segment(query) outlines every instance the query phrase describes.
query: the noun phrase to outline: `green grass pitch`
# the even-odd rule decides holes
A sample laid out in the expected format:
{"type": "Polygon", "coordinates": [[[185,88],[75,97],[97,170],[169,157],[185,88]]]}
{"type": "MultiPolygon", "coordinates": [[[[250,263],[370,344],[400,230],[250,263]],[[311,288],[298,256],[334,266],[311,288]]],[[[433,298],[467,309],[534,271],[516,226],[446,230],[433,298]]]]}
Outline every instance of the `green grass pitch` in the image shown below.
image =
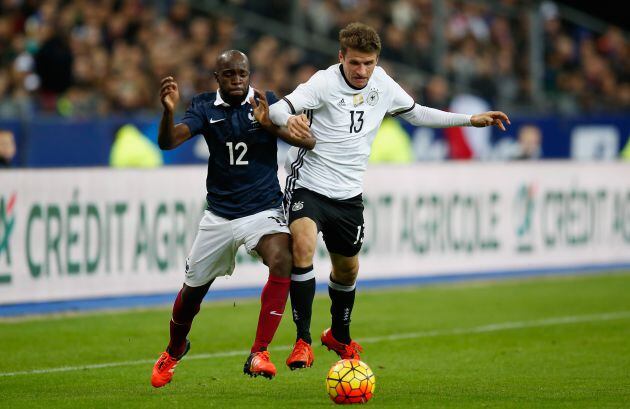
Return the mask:
{"type": "MultiPolygon", "coordinates": [[[[505,408],[630,408],[630,273],[617,273],[447,284],[384,290],[361,290],[360,283],[353,318],[352,335],[366,349],[362,357],[376,374],[376,392],[368,406],[383,408],[455,408],[478,407],[505,408]]],[[[2,320],[0,324],[0,407],[9,408],[329,408],[334,406],[325,393],[324,377],[337,357],[316,342],[314,368],[291,372],[283,365],[293,338],[293,325],[287,312],[270,351],[279,373],[272,381],[244,376],[241,369],[254,335],[258,312],[257,299],[204,304],[190,335],[192,350],[178,367],[173,382],[160,390],[150,387],[151,366],[167,342],[170,308],[2,320]]],[[[324,293],[315,299],[312,330],[316,339],[329,322],[329,299],[324,293]]]]}

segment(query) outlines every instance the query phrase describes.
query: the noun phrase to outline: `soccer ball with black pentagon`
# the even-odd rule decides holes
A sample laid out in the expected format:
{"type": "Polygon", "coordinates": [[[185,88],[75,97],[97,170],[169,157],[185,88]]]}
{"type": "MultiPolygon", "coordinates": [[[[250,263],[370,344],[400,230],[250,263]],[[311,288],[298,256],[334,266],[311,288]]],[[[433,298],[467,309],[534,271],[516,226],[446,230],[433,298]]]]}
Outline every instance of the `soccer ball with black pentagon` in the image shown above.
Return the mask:
{"type": "Polygon", "coordinates": [[[343,359],[335,363],[330,369],[326,379],[326,388],[331,400],[338,404],[364,403],[370,400],[374,392],[375,386],[375,377],[372,371],[367,364],[359,360],[353,359],[343,359]]]}

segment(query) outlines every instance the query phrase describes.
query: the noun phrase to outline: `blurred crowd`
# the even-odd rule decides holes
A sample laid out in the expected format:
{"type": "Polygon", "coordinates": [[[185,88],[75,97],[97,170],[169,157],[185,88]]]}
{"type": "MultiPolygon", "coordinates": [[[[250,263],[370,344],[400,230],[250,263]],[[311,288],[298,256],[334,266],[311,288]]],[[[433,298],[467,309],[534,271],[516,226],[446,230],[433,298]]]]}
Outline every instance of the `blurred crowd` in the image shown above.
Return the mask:
{"type": "MultiPolygon", "coordinates": [[[[160,77],[174,75],[179,83],[183,108],[195,93],[217,88],[211,75],[216,57],[223,49],[237,48],[249,53],[253,69],[253,85],[285,95],[319,69],[335,61],[334,50],[325,55],[291,46],[266,33],[263,26],[257,32],[224,15],[219,7],[208,13],[193,8],[194,2],[183,1],[103,0],[0,0],[0,117],[13,118],[41,114],[53,114],[71,117],[101,116],[115,114],[152,114],[160,110],[158,91],[160,77]]],[[[621,111],[630,109],[630,45],[620,29],[612,26],[602,33],[594,33],[564,21],[553,3],[538,4],[528,0],[502,0],[489,3],[450,0],[444,1],[445,25],[445,52],[441,59],[435,57],[434,23],[436,19],[432,0],[274,0],[266,2],[250,0],[223,0],[225,4],[243,9],[286,24],[296,20],[309,31],[334,40],[340,28],[352,21],[362,21],[375,27],[383,39],[382,64],[391,72],[390,61],[406,65],[425,73],[422,83],[403,83],[419,102],[445,110],[454,94],[468,93],[480,96],[492,105],[513,113],[542,109],[565,113],[621,111]],[[527,19],[520,11],[533,7],[543,16],[544,43],[543,100],[534,100],[528,50],[530,46],[527,19]]]]}
{"type": "Polygon", "coordinates": [[[446,53],[437,60],[433,55],[436,45],[433,25],[436,20],[433,0],[400,0],[388,1],[350,0],[302,0],[301,4],[310,30],[334,38],[341,27],[353,20],[365,21],[377,28],[383,39],[382,59],[401,62],[435,75],[423,84],[412,86],[428,105],[444,109],[452,94],[467,93],[477,95],[506,111],[521,112],[536,109],[546,112],[550,109],[562,113],[627,111],[630,107],[630,44],[619,27],[610,26],[604,33],[593,33],[562,19],[558,7],[552,2],[537,2],[525,0],[504,0],[489,2],[451,0],[444,2],[444,33],[446,53]],[[536,99],[532,87],[530,67],[530,22],[527,14],[530,9],[542,18],[541,37],[544,54],[542,76],[542,99],[536,99]]]}

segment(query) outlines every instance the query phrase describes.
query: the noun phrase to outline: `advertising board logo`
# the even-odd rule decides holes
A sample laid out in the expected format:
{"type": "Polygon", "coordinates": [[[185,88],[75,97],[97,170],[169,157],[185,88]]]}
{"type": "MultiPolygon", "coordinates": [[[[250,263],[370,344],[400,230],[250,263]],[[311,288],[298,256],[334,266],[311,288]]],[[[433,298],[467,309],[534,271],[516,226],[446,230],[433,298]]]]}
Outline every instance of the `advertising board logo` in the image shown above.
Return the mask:
{"type": "Polygon", "coordinates": [[[516,250],[519,252],[531,252],[533,249],[534,236],[533,227],[533,222],[535,206],[535,197],[536,189],[533,184],[523,184],[518,188],[513,205],[513,217],[516,239],[516,250]]]}
{"type": "Polygon", "coordinates": [[[14,208],[16,200],[16,193],[13,193],[6,201],[4,196],[0,196],[0,285],[10,283],[11,279],[11,274],[10,270],[12,261],[11,262],[10,240],[15,224],[14,208]]]}

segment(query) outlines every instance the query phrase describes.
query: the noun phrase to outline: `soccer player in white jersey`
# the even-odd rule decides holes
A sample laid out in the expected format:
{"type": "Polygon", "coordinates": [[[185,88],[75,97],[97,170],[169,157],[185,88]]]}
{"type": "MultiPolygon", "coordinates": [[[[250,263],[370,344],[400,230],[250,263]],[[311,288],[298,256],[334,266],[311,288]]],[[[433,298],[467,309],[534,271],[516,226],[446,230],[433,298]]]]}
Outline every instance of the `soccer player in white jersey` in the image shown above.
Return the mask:
{"type": "Polygon", "coordinates": [[[482,127],[494,125],[505,131],[503,122],[509,123],[508,117],[502,112],[494,111],[473,115],[450,113],[418,105],[377,63],[381,47],[380,38],[373,28],[361,23],[352,23],[340,31],[339,63],[316,73],[305,83],[300,85],[290,94],[270,107],[271,121],[279,126],[287,126],[292,136],[301,137],[311,132],[317,142],[313,150],[292,148],[287,159],[287,181],[285,189],[285,208],[288,212],[292,241],[293,264],[290,292],[294,321],[297,328],[296,344],[286,363],[291,369],[309,367],[314,362],[311,346],[310,324],[315,285],[313,260],[318,232],[321,231],[332,263],[329,285],[332,325],[321,334],[321,342],[343,358],[358,358],[362,348],[350,338],[349,324],[355,297],[355,283],[359,269],[358,254],[361,247],[364,233],[362,193],[362,179],[367,166],[371,145],[385,115],[400,116],[415,126],[443,127],[466,126],[482,127]]]}

